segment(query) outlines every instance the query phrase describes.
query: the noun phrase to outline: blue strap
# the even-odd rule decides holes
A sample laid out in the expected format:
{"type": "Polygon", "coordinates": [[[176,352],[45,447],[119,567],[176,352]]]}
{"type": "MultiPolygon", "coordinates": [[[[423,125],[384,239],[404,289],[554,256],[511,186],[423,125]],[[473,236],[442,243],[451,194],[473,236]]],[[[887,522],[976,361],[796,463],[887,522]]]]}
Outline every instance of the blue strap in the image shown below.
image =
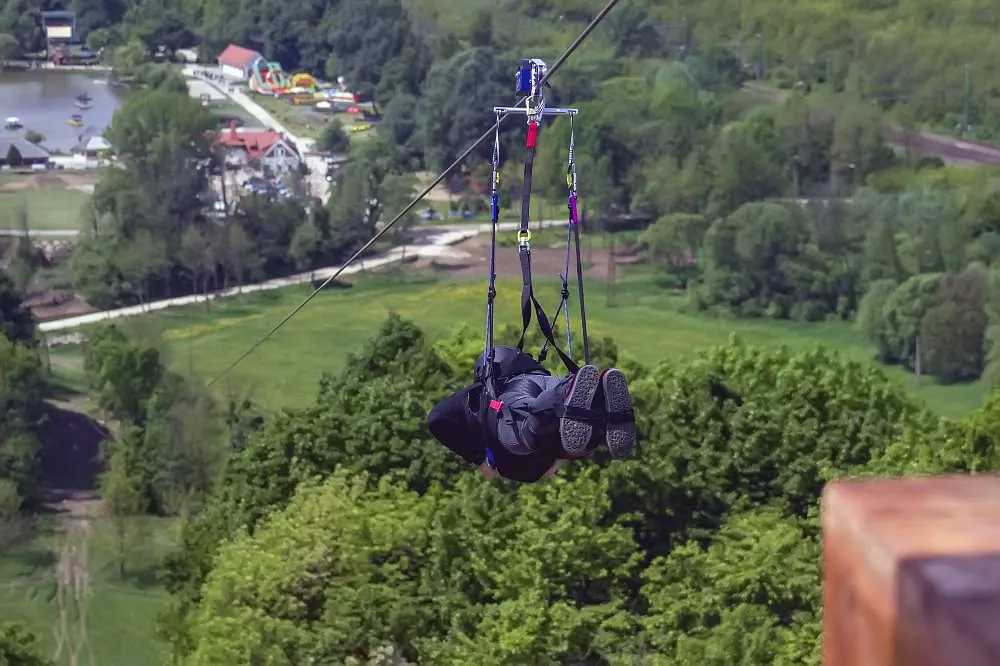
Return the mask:
{"type": "Polygon", "coordinates": [[[495,461],[493,453],[489,447],[485,448],[486,456],[486,460],[490,467],[495,467],[495,461]]]}

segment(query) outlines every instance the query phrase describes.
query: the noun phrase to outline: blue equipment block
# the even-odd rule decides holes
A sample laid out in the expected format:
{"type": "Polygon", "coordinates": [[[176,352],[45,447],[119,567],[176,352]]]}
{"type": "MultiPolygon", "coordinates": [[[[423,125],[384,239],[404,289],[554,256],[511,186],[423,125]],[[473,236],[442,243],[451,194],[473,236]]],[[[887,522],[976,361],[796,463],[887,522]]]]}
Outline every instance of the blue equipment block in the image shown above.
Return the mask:
{"type": "Polygon", "coordinates": [[[530,95],[532,91],[533,77],[535,66],[531,59],[525,59],[520,61],[520,63],[515,77],[516,85],[516,93],[519,95],[530,95]]]}

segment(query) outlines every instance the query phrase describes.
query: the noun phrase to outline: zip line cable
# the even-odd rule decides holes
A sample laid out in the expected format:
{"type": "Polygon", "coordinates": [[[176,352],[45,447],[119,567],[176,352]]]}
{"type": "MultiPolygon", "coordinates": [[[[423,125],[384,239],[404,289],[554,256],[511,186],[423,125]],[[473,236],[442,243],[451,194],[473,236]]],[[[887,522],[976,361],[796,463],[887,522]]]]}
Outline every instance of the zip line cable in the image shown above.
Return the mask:
{"type": "MultiPolygon", "coordinates": [[[[318,295],[322,290],[337,278],[367,250],[394,226],[452,172],[465,161],[469,155],[491,136],[509,114],[504,112],[496,121],[490,129],[485,132],[460,155],[388,223],[360,248],[342,265],[307,297],[256,342],[221,372],[208,382],[207,386],[211,386],[230,372],[279,330],[318,295]]],[[[539,85],[543,85],[566,61],[621,0],[609,0],[580,34],[564,51],[539,81],[539,85]]]]}

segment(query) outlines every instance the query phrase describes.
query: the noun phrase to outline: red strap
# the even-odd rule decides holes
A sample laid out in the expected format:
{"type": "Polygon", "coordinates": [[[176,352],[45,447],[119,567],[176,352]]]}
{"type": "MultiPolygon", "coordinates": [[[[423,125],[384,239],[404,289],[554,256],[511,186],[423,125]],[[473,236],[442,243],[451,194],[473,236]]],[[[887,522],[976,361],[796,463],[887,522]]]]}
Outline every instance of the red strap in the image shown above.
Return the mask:
{"type": "Polygon", "coordinates": [[[536,144],[537,139],[538,127],[538,123],[534,122],[528,122],[528,129],[526,141],[526,148],[534,148],[536,144]]]}
{"type": "Polygon", "coordinates": [[[495,399],[491,399],[489,407],[493,410],[499,412],[503,406],[503,402],[495,399]]]}

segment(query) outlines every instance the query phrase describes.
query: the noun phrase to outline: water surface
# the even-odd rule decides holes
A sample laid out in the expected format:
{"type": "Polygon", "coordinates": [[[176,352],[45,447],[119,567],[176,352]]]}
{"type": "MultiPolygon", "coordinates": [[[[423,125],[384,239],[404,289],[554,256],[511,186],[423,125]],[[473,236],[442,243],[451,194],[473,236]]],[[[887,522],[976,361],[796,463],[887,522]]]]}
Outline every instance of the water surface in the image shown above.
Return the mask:
{"type": "Polygon", "coordinates": [[[34,71],[0,71],[0,133],[12,133],[23,134],[26,129],[32,129],[44,135],[46,139],[41,145],[49,150],[67,152],[76,144],[85,130],[101,132],[109,125],[114,113],[121,105],[128,91],[124,88],[112,87],[106,84],[103,72],[63,71],[38,70],[34,71]],[[25,128],[14,132],[2,129],[3,120],[12,116],[20,119],[25,128]],[[84,92],[91,96],[90,109],[83,110],[76,107],[76,96],[84,92]],[[80,114],[85,123],[81,128],[72,126],[67,123],[72,114],[80,114]]]}

